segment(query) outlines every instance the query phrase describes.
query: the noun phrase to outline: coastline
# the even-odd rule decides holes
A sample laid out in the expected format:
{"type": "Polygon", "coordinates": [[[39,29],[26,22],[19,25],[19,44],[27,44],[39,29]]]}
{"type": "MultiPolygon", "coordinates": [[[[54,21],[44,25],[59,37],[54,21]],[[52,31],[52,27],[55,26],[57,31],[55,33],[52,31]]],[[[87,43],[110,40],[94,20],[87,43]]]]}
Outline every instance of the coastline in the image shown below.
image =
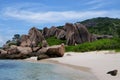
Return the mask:
{"type": "Polygon", "coordinates": [[[65,53],[65,55],[63,57],[57,58],[44,59],[44,60],[37,61],[35,57],[27,59],[25,59],[25,61],[32,62],[36,62],[40,63],[38,62],[49,63],[58,64],[69,67],[79,70],[89,72],[94,75],[99,79],[97,80],[118,80],[120,79],[120,75],[119,70],[120,72],[120,66],[119,68],[120,64],[119,65],[120,58],[120,54],[118,54],[114,51],[93,51],[91,52],[78,53],[72,52],[65,53]],[[109,71],[113,70],[116,69],[118,70],[118,72],[117,76],[112,76],[108,74],[105,74],[109,71]]]}

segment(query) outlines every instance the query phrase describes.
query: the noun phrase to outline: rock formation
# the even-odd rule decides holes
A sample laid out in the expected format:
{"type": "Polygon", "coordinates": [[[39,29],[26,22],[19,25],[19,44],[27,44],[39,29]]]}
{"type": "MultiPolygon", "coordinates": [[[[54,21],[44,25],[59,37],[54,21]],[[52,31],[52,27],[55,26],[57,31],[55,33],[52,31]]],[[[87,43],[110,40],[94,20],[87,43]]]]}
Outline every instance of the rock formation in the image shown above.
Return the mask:
{"type": "Polygon", "coordinates": [[[64,27],[65,32],[66,30],[66,35],[67,45],[73,45],[82,43],[86,42],[90,42],[90,33],[88,31],[86,27],[79,23],[74,24],[70,23],[66,23],[64,27]]]}
{"type": "Polygon", "coordinates": [[[42,34],[37,28],[34,27],[30,29],[29,32],[29,38],[31,42],[31,46],[35,46],[34,47],[38,46],[38,43],[40,43],[44,40],[45,40],[42,34]]]}
{"type": "Polygon", "coordinates": [[[46,26],[45,28],[43,28],[42,34],[46,39],[49,35],[49,30],[46,26]]]}
{"type": "Polygon", "coordinates": [[[66,32],[63,30],[61,30],[58,35],[57,38],[58,39],[65,40],[66,38],[66,32]]]}
{"type": "Polygon", "coordinates": [[[28,35],[22,35],[20,41],[21,42],[20,46],[25,47],[29,47],[31,44],[31,42],[28,35]]]}
{"type": "Polygon", "coordinates": [[[44,58],[49,58],[58,57],[62,57],[63,56],[65,51],[64,46],[64,44],[59,45],[53,46],[52,46],[45,48],[40,49],[37,53],[38,57],[38,60],[40,60],[44,58]]]}

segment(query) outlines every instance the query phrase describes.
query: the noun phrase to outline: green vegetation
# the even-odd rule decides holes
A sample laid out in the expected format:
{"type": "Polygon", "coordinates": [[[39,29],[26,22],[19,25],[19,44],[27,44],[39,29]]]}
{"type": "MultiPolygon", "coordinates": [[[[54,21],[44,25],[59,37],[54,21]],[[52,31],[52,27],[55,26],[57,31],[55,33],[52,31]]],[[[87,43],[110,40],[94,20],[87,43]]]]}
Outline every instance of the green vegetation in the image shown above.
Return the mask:
{"type": "Polygon", "coordinates": [[[66,46],[66,51],[69,52],[71,51],[76,52],[82,52],[89,51],[102,50],[113,50],[114,49],[119,50],[120,48],[120,39],[116,38],[118,39],[103,39],[92,42],[89,43],[89,42],[77,45],[78,46],[66,46]]]}
{"type": "Polygon", "coordinates": [[[120,31],[119,32],[120,28],[120,19],[114,18],[103,17],[99,17],[97,18],[89,19],[78,23],[81,23],[85,25],[86,25],[86,26],[91,33],[102,35],[113,35],[115,37],[119,37],[120,31]]]}
{"type": "Polygon", "coordinates": [[[58,45],[62,43],[66,43],[66,40],[60,40],[55,37],[51,37],[46,39],[49,45],[50,46],[54,45],[58,45]]]}

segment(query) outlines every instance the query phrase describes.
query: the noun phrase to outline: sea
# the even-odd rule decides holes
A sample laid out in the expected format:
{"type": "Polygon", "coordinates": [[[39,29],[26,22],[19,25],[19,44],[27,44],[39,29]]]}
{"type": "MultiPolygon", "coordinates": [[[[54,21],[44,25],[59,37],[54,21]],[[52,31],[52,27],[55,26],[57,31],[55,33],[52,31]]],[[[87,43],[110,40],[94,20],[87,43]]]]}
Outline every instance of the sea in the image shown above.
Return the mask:
{"type": "Polygon", "coordinates": [[[98,80],[94,75],[88,72],[81,71],[76,69],[73,69],[73,68],[61,65],[48,63],[42,63],[28,62],[24,61],[12,60],[0,60],[0,80],[98,80]]]}

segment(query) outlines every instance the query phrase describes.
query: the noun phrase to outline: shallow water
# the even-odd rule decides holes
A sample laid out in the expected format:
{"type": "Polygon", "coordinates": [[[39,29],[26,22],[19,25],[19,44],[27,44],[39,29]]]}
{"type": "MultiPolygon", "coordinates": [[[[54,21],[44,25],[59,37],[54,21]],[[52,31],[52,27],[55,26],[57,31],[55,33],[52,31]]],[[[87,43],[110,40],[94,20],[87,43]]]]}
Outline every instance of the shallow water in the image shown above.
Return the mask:
{"type": "Polygon", "coordinates": [[[0,60],[0,80],[97,80],[97,78],[93,75],[90,73],[81,71],[67,67],[60,65],[53,64],[39,63],[33,63],[20,61],[10,60],[0,60]]]}

